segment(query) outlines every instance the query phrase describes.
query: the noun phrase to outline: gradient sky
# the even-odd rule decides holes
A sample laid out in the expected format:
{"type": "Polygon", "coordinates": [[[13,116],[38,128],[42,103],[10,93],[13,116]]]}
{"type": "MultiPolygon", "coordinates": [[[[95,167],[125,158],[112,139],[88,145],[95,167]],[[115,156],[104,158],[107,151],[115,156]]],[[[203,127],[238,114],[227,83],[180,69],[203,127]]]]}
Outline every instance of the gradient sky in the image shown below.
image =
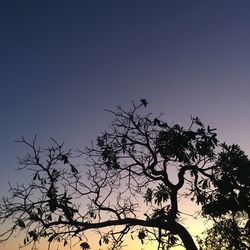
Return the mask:
{"type": "MultiPolygon", "coordinates": [[[[26,152],[24,148],[13,141],[23,135],[31,139],[38,133],[38,140],[44,146],[48,145],[50,136],[63,142],[70,147],[86,146],[101,131],[106,128],[112,117],[103,110],[111,109],[117,105],[129,106],[132,100],[147,99],[151,102],[149,109],[157,114],[163,111],[170,122],[188,123],[190,115],[198,116],[205,122],[218,129],[219,138],[229,143],[238,143],[250,156],[250,1],[246,0],[172,1],[123,0],[91,1],[29,1],[12,0],[0,2],[0,112],[1,116],[0,129],[1,138],[0,143],[0,196],[6,194],[8,181],[24,182],[28,177],[14,171],[16,167],[16,156],[26,152]]],[[[1,250],[7,248],[0,246],[1,250]]]]}

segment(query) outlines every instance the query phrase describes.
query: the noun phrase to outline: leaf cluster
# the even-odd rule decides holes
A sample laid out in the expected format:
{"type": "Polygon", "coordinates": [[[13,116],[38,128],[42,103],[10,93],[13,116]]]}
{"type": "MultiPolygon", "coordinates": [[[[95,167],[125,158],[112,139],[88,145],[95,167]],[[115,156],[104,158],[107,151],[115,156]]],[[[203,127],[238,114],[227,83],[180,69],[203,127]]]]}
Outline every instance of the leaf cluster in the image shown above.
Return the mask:
{"type": "Polygon", "coordinates": [[[165,159],[173,159],[179,162],[186,164],[194,163],[198,159],[201,157],[206,157],[212,158],[214,155],[214,150],[217,145],[218,140],[216,139],[217,134],[213,131],[216,129],[212,129],[208,126],[206,129],[203,124],[197,117],[192,119],[192,123],[189,129],[187,130],[177,124],[171,127],[166,127],[160,131],[156,143],[159,149],[161,156],[165,159]],[[194,125],[198,125],[196,129],[192,129],[194,125]]]}
{"type": "Polygon", "coordinates": [[[214,173],[213,183],[215,188],[211,194],[206,197],[207,201],[205,205],[204,203],[203,210],[204,214],[206,214],[217,217],[224,215],[229,212],[235,213],[244,211],[250,214],[250,162],[248,158],[238,145],[234,145],[228,146],[226,144],[222,144],[222,152],[218,153],[218,158],[215,164],[214,173]]]}
{"type": "Polygon", "coordinates": [[[170,188],[165,185],[164,186],[161,182],[155,189],[148,188],[146,191],[146,193],[144,195],[144,199],[146,203],[152,203],[153,200],[155,204],[159,205],[164,202],[167,202],[169,199],[171,191],[170,188]]]}

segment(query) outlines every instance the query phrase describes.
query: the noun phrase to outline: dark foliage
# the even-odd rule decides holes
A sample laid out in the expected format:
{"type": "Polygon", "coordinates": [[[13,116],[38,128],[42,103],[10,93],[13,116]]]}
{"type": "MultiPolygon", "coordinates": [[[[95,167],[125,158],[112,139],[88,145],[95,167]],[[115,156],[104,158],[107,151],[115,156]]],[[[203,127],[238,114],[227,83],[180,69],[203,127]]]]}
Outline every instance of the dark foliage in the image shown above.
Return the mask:
{"type": "MultiPolygon", "coordinates": [[[[217,219],[223,216],[235,216],[243,212],[247,221],[249,217],[249,160],[237,145],[228,146],[224,144],[219,144],[214,129],[204,125],[197,117],[191,117],[190,127],[184,128],[177,124],[170,125],[162,120],[162,116],[155,117],[151,114],[144,114],[144,110],[149,104],[144,98],[138,105],[132,103],[132,109],[127,111],[120,107],[110,112],[114,115],[114,119],[107,131],[103,132],[92,145],[84,150],[72,151],[65,151],[62,145],[53,140],[53,145],[42,150],[36,145],[36,137],[31,143],[24,138],[19,141],[29,148],[28,154],[19,160],[19,170],[32,172],[31,182],[25,185],[10,186],[9,198],[4,197],[0,206],[0,223],[12,222],[12,226],[1,235],[2,242],[8,239],[18,230],[25,234],[23,245],[28,245],[46,237],[49,243],[61,242],[65,247],[73,237],[79,240],[79,246],[83,249],[90,248],[85,232],[90,231],[97,234],[99,245],[105,244],[114,249],[120,249],[123,245],[125,235],[130,232],[132,238],[138,238],[143,245],[150,240],[157,242],[158,249],[169,249],[178,244],[183,244],[188,250],[194,250],[198,249],[189,233],[181,222],[182,213],[179,207],[179,200],[186,198],[200,205],[204,216],[217,219]],[[176,175],[173,180],[170,175],[176,175]]],[[[219,236],[223,237],[228,233],[235,235],[233,220],[226,225],[230,225],[231,231],[224,230],[219,236]]],[[[219,223],[207,233],[208,237],[219,232],[219,223]]],[[[200,245],[208,246],[208,244],[200,241],[200,245]]],[[[244,239],[240,238],[241,243],[247,244],[244,239]]]]}

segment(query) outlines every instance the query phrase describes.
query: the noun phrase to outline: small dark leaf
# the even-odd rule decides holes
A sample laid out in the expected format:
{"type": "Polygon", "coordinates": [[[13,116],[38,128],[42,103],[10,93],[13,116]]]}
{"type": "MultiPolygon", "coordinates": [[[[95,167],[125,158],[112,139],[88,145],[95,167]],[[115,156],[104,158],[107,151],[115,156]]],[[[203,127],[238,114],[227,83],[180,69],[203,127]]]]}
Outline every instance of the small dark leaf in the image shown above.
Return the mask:
{"type": "Polygon", "coordinates": [[[96,213],[95,215],[94,211],[90,210],[89,213],[90,217],[95,219],[96,217],[96,213]]]}
{"type": "Polygon", "coordinates": [[[68,156],[66,155],[62,155],[61,158],[61,162],[62,160],[64,164],[65,164],[69,163],[68,158],[68,156]]]}
{"type": "Polygon", "coordinates": [[[58,205],[56,200],[55,199],[51,199],[49,202],[49,206],[52,213],[53,212],[56,210],[57,206],[58,205]]]}
{"type": "Polygon", "coordinates": [[[38,221],[39,219],[38,215],[35,213],[31,213],[30,216],[30,220],[34,221],[38,221]]]}
{"type": "Polygon", "coordinates": [[[206,189],[208,187],[207,182],[207,180],[204,180],[202,185],[202,189],[206,189]]]}
{"type": "Polygon", "coordinates": [[[38,215],[42,216],[43,213],[41,209],[39,207],[37,210],[38,215]]]}
{"type": "Polygon", "coordinates": [[[58,218],[58,221],[61,222],[63,217],[62,216],[61,214],[58,218]]]}
{"type": "Polygon", "coordinates": [[[85,250],[90,249],[90,245],[86,242],[84,242],[80,244],[80,247],[83,249],[81,250],[85,250]]]}
{"type": "Polygon", "coordinates": [[[203,127],[203,123],[201,121],[197,116],[195,119],[194,117],[194,121],[198,126],[203,127]]]}
{"type": "Polygon", "coordinates": [[[34,241],[37,241],[38,237],[37,233],[35,232],[37,231],[32,230],[34,231],[31,231],[28,233],[30,237],[32,237],[34,241]]]}
{"type": "Polygon", "coordinates": [[[142,104],[146,107],[149,103],[146,99],[142,99],[140,100],[142,104]]]}
{"type": "Polygon", "coordinates": [[[103,239],[105,244],[108,244],[109,243],[109,239],[108,236],[104,236],[104,238],[103,239]]]}
{"type": "Polygon", "coordinates": [[[54,234],[50,236],[48,240],[48,242],[52,242],[57,235],[58,234],[54,234]]]}
{"type": "Polygon", "coordinates": [[[74,174],[78,174],[78,170],[71,164],[70,163],[72,173],[74,174]]]}
{"type": "Polygon", "coordinates": [[[48,222],[49,221],[52,221],[52,217],[50,213],[47,217],[48,222]]]}
{"type": "Polygon", "coordinates": [[[155,117],[154,122],[153,120],[154,125],[158,125],[159,127],[160,124],[160,120],[156,118],[155,117]]]}
{"type": "Polygon", "coordinates": [[[145,195],[144,196],[145,201],[146,203],[150,203],[152,201],[153,195],[153,191],[149,188],[148,188],[145,195]]]}
{"type": "Polygon", "coordinates": [[[121,142],[122,146],[122,151],[124,155],[126,151],[127,143],[126,136],[124,135],[122,138],[121,142]]]}
{"type": "Polygon", "coordinates": [[[144,244],[144,239],[146,236],[145,232],[143,231],[145,230],[141,230],[140,232],[139,230],[138,237],[141,241],[142,244],[144,244]]]}
{"type": "Polygon", "coordinates": [[[170,246],[174,246],[176,243],[178,239],[173,235],[169,235],[168,241],[170,246]]]}
{"type": "Polygon", "coordinates": [[[36,173],[33,178],[33,180],[36,180],[37,179],[38,173],[36,173]]]}
{"type": "Polygon", "coordinates": [[[22,228],[25,228],[25,224],[20,218],[17,222],[18,226],[22,228]]]}

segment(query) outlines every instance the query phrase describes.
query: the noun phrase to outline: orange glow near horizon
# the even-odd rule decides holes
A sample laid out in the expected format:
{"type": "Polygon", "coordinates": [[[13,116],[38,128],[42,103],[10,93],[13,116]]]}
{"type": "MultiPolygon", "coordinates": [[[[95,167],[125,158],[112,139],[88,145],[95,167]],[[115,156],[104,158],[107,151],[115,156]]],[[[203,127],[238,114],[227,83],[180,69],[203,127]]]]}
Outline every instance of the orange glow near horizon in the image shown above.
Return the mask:
{"type": "MultiPolygon", "coordinates": [[[[201,234],[207,227],[211,226],[211,222],[205,223],[206,221],[200,217],[194,218],[193,216],[197,214],[198,211],[200,211],[200,207],[194,202],[187,198],[182,198],[179,202],[180,218],[180,222],[189,232],[192,236],[195,242],[195,239],[198,234],[201,238],[201,234]]],[[[129,245],[123,249],[126,250],[131,249],[132,246],[134,250],[152,250],[157,249],[157,244],[153,242],[147,242],[147,244],[143,244],[142,245],[135,232],[133,236],[134,239],[132,240],[130,231],[126,237],[125,244],[129,245]]],[[[18,237],[12,238],[5,244],[0,245],[0,250],[12,250],[19,249],[19,246],[23,244],[23,235],[18,237]]],[[[91,249],[96,249],[105,250],[107,245],[103,244],[99,247],[99,236],[88,230],[86,233],[91,249]]],[[[63,246],[63,242],[56,242],[51,245],[50,250],[81,250],[80,245],[79,247],[80,242],[72,242],[71,245],[63,246]]],[[[137,200],[140,204],[140,211],[138,214],[138,218],[145,219],[144,213],[148,210],[148,208],[142,199],[137,200]]],[[[37,246],[37,250],[47,249],[48,243],[43,239],[37,246]]],[[[181,250],[186,248],[179,246],[172,249],[176,250],[181,250]]],[[[26,250],[30,250],[31,246],[23,247],[20,249],[26,250]]],[[[82,203],[84,204],[84,199],[82,203]]]]}
{"type": "MultiPolygon", "coordinates": [[[[182,225],[186,226],[187,229],[190,233],[196,242],[196,235],[202,236],[201,234],[207,227],[211,226],[211,222],[206,223],[205,219],[195,219],[189,216],[184,216],[182,225]]],[[[157,244],[153,242],[145,241],[145,244],[141,244],[140,240],[137,237],[135,232],[132,239],[130,231],[125,238],[124,246],[123,250],[128,250],[133,248],[135,250],[152,250],[157,249],[157,244]]],[[[23,242],[22,236],[12,238],[5,243],[0,245],[0,250],[19,250],[21,249],[26,250],[30,250],[32,246],[28,246],[20,248],[23,242]]],[[[90,245],[92,250],[97,249],[102,250],[106,250],[106,246],[103,242],[102,246],[99,246],[99,236],[94,234],[90,232],[87,232],[88,237],[88,241],[90,245]]],[[[71,247],[68,245],[64,247],[62,242],[60,243],[56,242],[51,245],[50,250],[81,250],[80,245],[79,247],[80,242],[75,243],[73,242],[71,243],[71,247]]],[[[37,244],[36,250],[46,250],[48,246],[47,241],[43,240],[37,244]]],[[[177,246],[172,249],[175,250],[183,250],[186,249],[182,246],[177,246]]],[[[194,211],[197,207],[193,206],[193,209],[188,209],[194,211]]]]}

